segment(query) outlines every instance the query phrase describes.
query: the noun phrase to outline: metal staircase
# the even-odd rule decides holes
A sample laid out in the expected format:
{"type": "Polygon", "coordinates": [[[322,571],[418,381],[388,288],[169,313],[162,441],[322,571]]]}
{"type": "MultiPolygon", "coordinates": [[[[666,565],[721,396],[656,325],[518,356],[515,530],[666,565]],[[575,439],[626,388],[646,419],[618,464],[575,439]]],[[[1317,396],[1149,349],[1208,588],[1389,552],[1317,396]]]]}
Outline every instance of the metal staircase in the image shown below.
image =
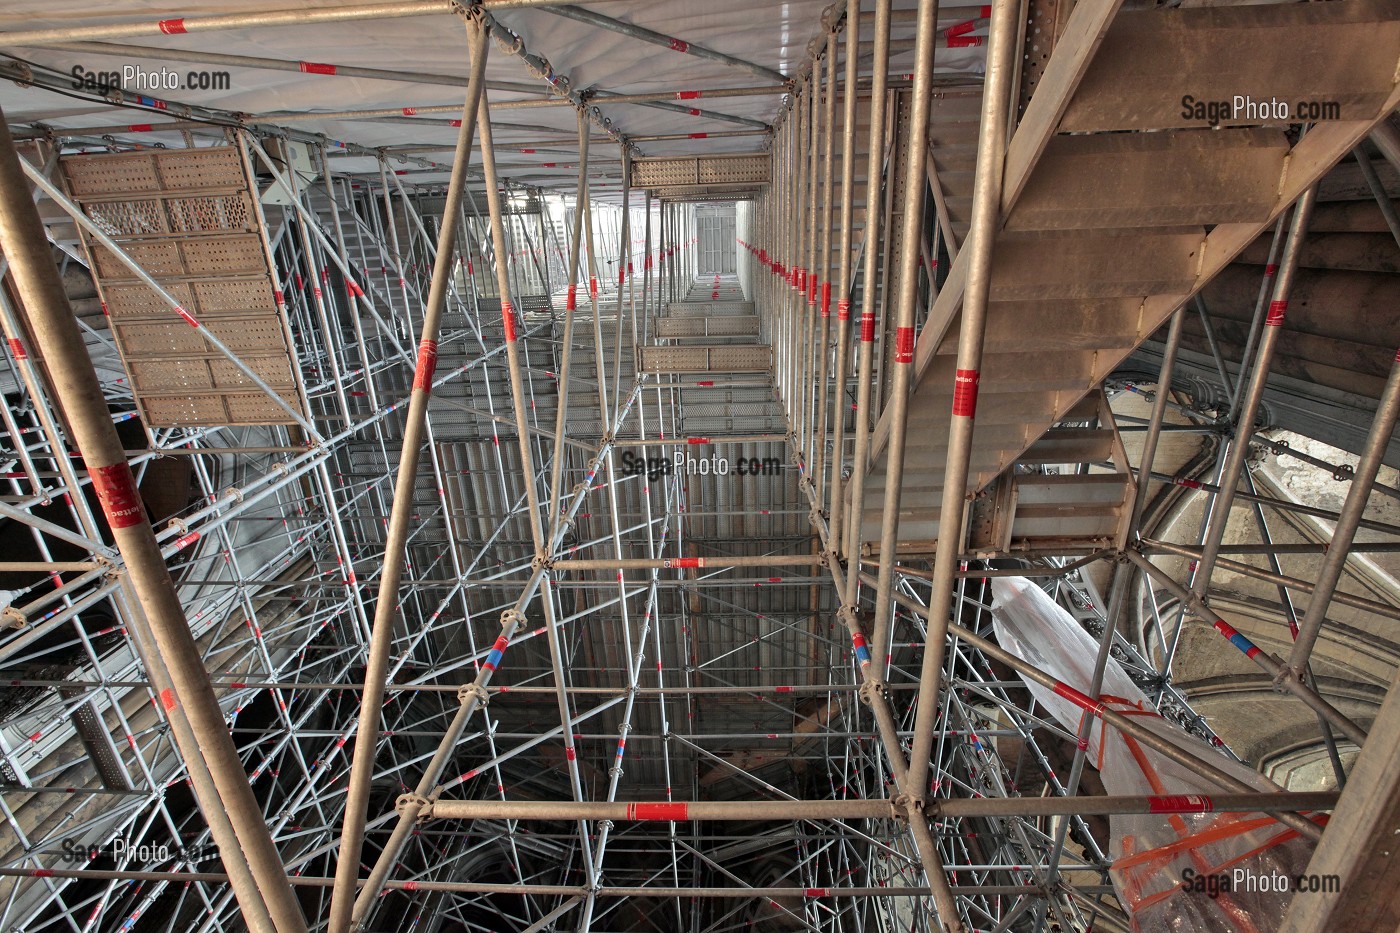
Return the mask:
{"type": "MultiPolygon", "coordinates": [[[[1122,494],[1128,476],[1072,470],[1049,483],[1015,475],[1017,464],[1094,463],[1114,459],[1111,423],[1083,429],[1081,401],[1129,354],[1400,103],[1396,66],[1400,47],[1400,4],[1393,0],[1343,0],[1336,2],[1114,13],[1114,4],[1085,4],[1067,26],[1007,151],[1000,231],[993,248],[992,282],[967,492],[995,500],[1017,494],[1025,507],[1038,495],[1048,495],[1060,505],[1080,503],[1088,538],[1114,538],[1131,495],[1122,494]],[[1316,121],[1300,139],[1286,121],[1239,116],[1214,127],[1184,111],[1181,100],[1230,101],[1235,96],[1337,105],[1340,118],[1316,121]]],[[[901,541],[933,543],[941,494],[953,395],[959,312],[966,269],[965,254],[954,263],[918,337],[903,482],[901,541]]],[[[889,414],[876,427],[862,538],[878,537],[889,414]]],[[[1003,543],[1034,538],[1031,512],[1021,511],[1023,526],[1000,536],[1003,543]]]]}

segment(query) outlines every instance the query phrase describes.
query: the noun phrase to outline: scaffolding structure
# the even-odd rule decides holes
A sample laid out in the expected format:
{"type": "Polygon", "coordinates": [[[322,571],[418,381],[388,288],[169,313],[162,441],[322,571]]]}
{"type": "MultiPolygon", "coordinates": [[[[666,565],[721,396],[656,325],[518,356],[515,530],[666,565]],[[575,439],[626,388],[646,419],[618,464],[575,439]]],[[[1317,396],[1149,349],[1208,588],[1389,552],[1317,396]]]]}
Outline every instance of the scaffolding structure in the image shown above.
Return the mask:
{"type": "MultiPolygon", "coordinates": [[[[1135,340],[1167,323],[1161,371],[1147,384],[1115,371],[1134,344],[1110,345],[1040,425],[979,460],[978,395],[1014,400],[988,360],[1010,339],[998,322],[995,265],[1016,198],[1043,206],[1033,171],[1069,100],[1052,57],[1031,79],[1018,64],[1040,4],[999,0],[973,17],[852,0],[827,9],[794,76],[573,6],[562,12],[772,81],[728,94],[784,94],[775,122],[693,137],[767,136],[765,156],[654,157],[604,115],[610,101],[679,108],[732,127],[746,120],[667,102],[690,92],[581,94],[482,3],[451,12],[472,64],[457,107],[240,116],[192,106],[165,125],[185,146],[147,149],[137,127],[0,127],[0,241],[5,257],[1,520],[12,530],[0,582],[0,928],[30,931],[551,930],[1088,931],[1134,928],[1111,883],[1106,814],[1257,813],[1314,840],[1339,795],[1245,786],[1221,764],[1240,760],[1172,678],[1182,640],[1211,626],[1308,711],[1341,788],[1344,760],[1377,733],[1376,708],[1343,696],[1308,669],[1333,602],[1393,621],[1400,601],[1339,592],[1349,552],[1384,553],[1395,541],[1356,543],[1357,531],[1399,532],[1366,513],[1400,407],[1400,355],[1385,380],[1364,450],[1338,513],[1257,490],[1246,466],[1320,177],[1396,107],[1394,80],[1364,114],[1289,142],[1300,168],[1239,226],[1275,232],[1242,366],[1219,369],[1227,401],[1172,391],[1188,300],[1214,339],[1201,276],[1135,340]],[[1097,639],[1096,682],[1066,684],[996,642],[990,580],[1022,575],[1038,582],[1097,639]],[[1214,782],[1211,798],[1104,796],[1085,753],[1094,728],[1116,729],[1214,782]],[[423,118],[431,112],[459,131],[449,177],[414,146],[368,149],[295,130],[299,119],[423,118]],[[578,115],[576,138],[496,141],[506,109],[485,63],[501,54],[578,115]],[[1258,645],[1219,615],[1212,585],[1223,571],[1274,585],[1293,643],[1258,645]],[[1099,678],[1111,657],[1195,745],[1174,745],[1104,701],[1099,678]],[[1191,430],[1219,437],[1212,462],[1163,474],[1157,445],[1191,430]],[[971,84],[934,73],[946,49],[985,51],[985,80],[971,84]],[[1331,539],[1274,541],[1268,523],[1302,513],[1331,521],[1331,539]],[[1028,684],[1050,688],[1085,711],[1076,731],[1037,705],[1028,684]],[[1206,502],[1195,539],[1170,538],[1163,514],[1206,502]],[[548,180],[500,157],[563,150],[548,180]],[[1283,556],[1317,552],[1315,580],[1284,573],[1283,556]],[[900,42],[914,52],[914,71],[892,75],[889,55],[900,42]],[[1145,397],[1152,411],[1136,426],[1122,408],[1145,397]],[[1257,545],[1229,536],[1257,521],[1257,545]]],[[[1080,0],[1055,52],[1078,81],[1118,5],[1080,0]]],[[[275,60],[185,51],[191,61],[276,69],[275,60]]],[[[254,15],[333,23],[355,7],[254,15]]],[[[182,19],[181,33],[240,26],[233,16],[182,19]]],[[[140,37],[140,25],[84,32],[79,41],[140,37]]],[[[5,48],[65,41],[38,31],[2,38],[5,48]]],[[[442,4],[398,3],[397,15],[442,14],[442,4]]],[[[25,79],[40,90],[64,79],[32,69],[25,79]]]]}

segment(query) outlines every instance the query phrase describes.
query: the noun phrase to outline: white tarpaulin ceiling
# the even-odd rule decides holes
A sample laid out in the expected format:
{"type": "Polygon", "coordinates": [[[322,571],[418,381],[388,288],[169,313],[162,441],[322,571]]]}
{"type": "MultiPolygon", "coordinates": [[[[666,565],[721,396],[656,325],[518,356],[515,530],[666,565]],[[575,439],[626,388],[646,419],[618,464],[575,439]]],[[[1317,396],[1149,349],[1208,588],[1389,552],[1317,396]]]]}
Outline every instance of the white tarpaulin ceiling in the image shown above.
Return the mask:
{"type": "MultiPolygon", "coordinates": [[[[148,26],[142,35],[96,38],[110,47],[21,45],[0,34],[0,54],[71,79],[75,66],[83,72],[121,72],[124,66],[176,72],[183,78],[192,69],[228,72],[228,89],[150,92],[150,96],[236,114],[263,124],[282,125],[371,148],[413,147],[418,158],[446,164],[456,137],[451,112],[422,113],[426,108],[460,106],[463,87],[438,81],[383,79],[162,58],[157,49],[274,59],[284,63],[386,69],[464,81],[469,69],[463,19],[451,12],[305,25],[237,27],[163,35],[157,22],[274,10],[345,7],[330,0],[176,5],[124,0],[69,13],[44,0],[16,0],[0,11],[0,33],[134,23],[148,26]],[[343,112],[380,109],[395,113],[349,118],[343,112]],[[113,43],[147,50],[129,53],[110,49],[113,43]]],[[[630,94],[769,87],[770,93],[684,100],[682,113],[636,103],[595,103],[626,137],[680,136],[673,140],[640,140],[636,145],[643,155],[694,155],[762,151],[769,142],[761,127],[775,120],[786,100],[778,77],[690,54],[540,8],[491,9],[498,22],[521,37],[528,52],[542,57],[576,89],[630,94]]],[[[716,51],[791,78],[807,69],[809,45],[822,31],[823,0],[665,0],[637,3],[617,1],[581,5],[583,9],[716,51]]],[[[12,128],[39,122],[58,131],[150,125],[153,131],[111,133],[126,143],[184,145],[178,133],[158,131],[175,108],[114,107],[89,89],[23,87],[9,80],[0,84],[0,103],[12,128]]],[[[502,174],[532,184],[569,189],[576,129],[574,108],[566,105],[497,110],[492,117],[502,174]]],[[[492,44],[486,79],[514,87],[487,91],[493,103],[556,99],[547,82],[531,74],[521,58],[492,44]]],[[[974,45],[937,50],[938,71],[979,80],[984,49],[974,45]]],[[[896,77],[912,63],[913,18],[896,16],[891,71],[896,77]]],[[[986,34],[980,5],[941,4],[940,27],[976,21],[962,41],[986,34]]],[[[616,176],[617,147],[595,128],[593,156],[602,174],[616,176]]],[[[412,163],[397,163],[415,184],[445,181],[447,173],[412,163]]],[[[348,157],[336,163],[341,171],[378,171],[371,157],[348,157]]],[[[912,9],[912,0],[903,0],[895,8],[912,9]]]]}

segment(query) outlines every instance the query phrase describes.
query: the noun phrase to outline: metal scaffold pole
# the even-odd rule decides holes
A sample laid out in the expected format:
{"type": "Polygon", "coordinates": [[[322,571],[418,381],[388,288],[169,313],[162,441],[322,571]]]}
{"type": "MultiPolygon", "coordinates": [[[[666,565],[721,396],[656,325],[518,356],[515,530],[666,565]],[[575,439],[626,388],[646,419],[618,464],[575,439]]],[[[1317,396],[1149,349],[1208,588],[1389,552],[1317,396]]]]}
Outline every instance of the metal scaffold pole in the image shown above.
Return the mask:
{"type": "Polygon", "coordinates": [[[38,350],[48,363],[53,391],[63,408],[77,449],[81,452],[141,611],[128,621],[135,626],[149,625],[149,638],[169,672],[172,685],[159,695],[166,713],[187,720],[190,731],[178,730],[183,758],[207,761],[217,799],[201,799],[202,808],[227,811],[237,841],[223,852],[224,859],[245,860],[256,888],[238,891],[252,916],[269,915],[278,931],[305,931],[305,922],[226,726],[202,659],[173,586],[84,343],[60,281],[7,124],[0,113],[0,238],[38,350]]]}
{"type": "Polygon", "coordinates": [[[347,795],[330,917],[331,933],[346,933],[350,928],[374,762],[378,747],[380,717],[387,678],[399,586],[404,570],[405,550],[413,507],[413,494],[426,424],[428,407],[438,354],[438,336],[453,267],[457,225],[453,221],[461,209],[474,133],[482,100],[487,46],[486,31],[479,21],[470,20],[467,28],[472,75],[463,109],[453,173],[444,210],[446,220],[439,233],[437,256],[420,336],[417,363],[405,427],[373,624],[351,776],[347,795]]]}

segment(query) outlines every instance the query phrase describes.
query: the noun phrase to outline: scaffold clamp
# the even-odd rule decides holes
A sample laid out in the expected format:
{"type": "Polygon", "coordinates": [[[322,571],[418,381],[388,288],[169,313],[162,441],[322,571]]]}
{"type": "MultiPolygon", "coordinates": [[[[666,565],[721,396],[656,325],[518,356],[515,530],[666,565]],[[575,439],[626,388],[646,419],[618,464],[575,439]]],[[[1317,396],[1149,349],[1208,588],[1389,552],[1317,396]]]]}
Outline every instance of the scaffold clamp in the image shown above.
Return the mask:
{"type": "Polygon", "coordinates": [[[410,816],[418,823],[425,823],[433,819],[434,805],[433,801],[415,793],[407,793],[399,796],[396,801],[395,809],[401,816],[406,818],[410,816]]]}

